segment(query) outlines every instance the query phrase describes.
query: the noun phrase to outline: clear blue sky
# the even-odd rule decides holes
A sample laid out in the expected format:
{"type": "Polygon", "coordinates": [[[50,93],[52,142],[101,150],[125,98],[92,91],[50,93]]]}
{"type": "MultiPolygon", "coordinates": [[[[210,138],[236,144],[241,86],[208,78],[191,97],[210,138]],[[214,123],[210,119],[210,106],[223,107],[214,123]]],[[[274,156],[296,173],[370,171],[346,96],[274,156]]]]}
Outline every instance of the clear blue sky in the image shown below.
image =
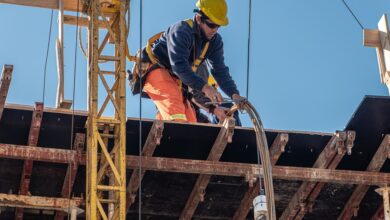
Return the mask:
{"type": "MultiPolygon", "coordinates": [[[[307,0],[276,0],[270,1],[252,0],[252,24],[250,69],[249,100],[255,105],[261,116],[265,127],[271,129],[298,130],[332,132],[343,129],[362,99],[366,95],[388,95],[386,87],[380,83],[377,59],[375,49],[362,47],[363,38],[361,29],[340,0],[311,1],[307,0]]],[[[43,85],[43,73],[51,10],[0,4],[0,26],[2,30],[0,37],[0,64],[14,64],[14,70],[12,82],[7,102],[12,103],[32,105],[36,101],[42,101],[43,85]]],[[[228,0],[230,25],[220,29],[225,45],[226,62],[242,94],[245,94],[248,27],[248,0],[228,0]]],[[[143,0],[143,43],[152,35],[165,29],[171,24],[179,20],[192,17],[195,0],[143,0]]],[[[346,0],[365,28],[375,29],[382,14],[390,12],[389,0],[346,0]]],[[[55,54],[55,39],[58,33],[57,26],[57,11],[54,11],[53,28],[47,73],[45,105],[54,107],[57,81],[55,54]]],[[[72,99],[75,36],[75,27],[65,26],[65,47],[66,99],[72,99]]],[[[85,109],[87,105],[86,61],[78,47],[75,109],[85,109]]],[[[129,41],[131,53],[135,52],[139,46],[139,0],[131,0],[131,31],[129,41]]],[[[139,117],[139,101],[138,96],[133,97],[128,91],[127,102],[127,115],[131,117],[139,117]]],[[[153,118],[155,113],[155,106],[149,101],[144,99],[142,117],[153,118]]],[[[250,125],[248,118],[244,116],[244,125],[250,125]]],[[[86,36],[84,31],[83,37],[84,47],[86,36]]],[[[128,69],[133,65],[128,62],[128,69]]]]}

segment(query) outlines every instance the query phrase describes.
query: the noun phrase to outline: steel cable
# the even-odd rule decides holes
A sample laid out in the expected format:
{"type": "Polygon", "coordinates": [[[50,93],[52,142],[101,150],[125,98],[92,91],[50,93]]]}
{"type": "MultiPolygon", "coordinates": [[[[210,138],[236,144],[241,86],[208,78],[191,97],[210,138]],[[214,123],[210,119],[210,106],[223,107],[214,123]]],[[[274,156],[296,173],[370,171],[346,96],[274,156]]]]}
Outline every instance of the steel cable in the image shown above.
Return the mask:
{"type": "Polygon", "coordinates": [[[358,23],[362,30],[363,29],[365,28],[363,26],[357,17],[353,12],[349,6],[345,1],[346,0],[342,0],[343,3],[350,13],[354,18],[357,23],[358,23]]]}
{"type": "MultiPolygon", "coordinates": [[[[138,214],[139,220],[143,219],[142,218],[142,208],[141,210],[142,204],[142,177],[141,179],[142,171],[142,157],[141,159],[142,153],[142,86],[143,82],[142,81],[142,77],[140,77],[139,86],[140,91],[139,98],[139,170],[138,168],[139,176],[139,180],[138,201],[138,214]]],[[[139,26],[140,24],[139,41],[139,46],[140,52],[142,49],[142,20],[143,20],[142,15],[143,10],[142,9],[143,4],[142,6],[143,1],[141,0],[140,1],[140,7],[139,11],[140,15],[140,21],[139,26]]],[[[140,63],[139,62],[138,69],[139,67],[138,71],[142,76],[141,71],[142,71],[141,67],[141,63],[140,63]]],[[[141,62],[141,53],[140,54],[140,62],[141,62]]]]}
{"type": "Polygon", "coordinates": [[[42,103],[45,103],[45,99],[46,83],[47,68],[48,58],[50,48],[51,36],[52,29],[53,13],[54,10],[52,9],[51,11],[50,24],[48,36],[48,40],[47,45],[46,54],[44,68],[44,73],[43,86],[42,103]]]}
{"type": "MultiPolygon", "coordinates": [[[[79,21],[79,4],[80,0],[78,0],[77,3],[76,24],[75,39],[74,58],[73,79],[72,103],[72,114],[71,123],[70,142],[71,150],[74,150],[75,146],[74,145],[74,123],[75,107],[75,103],[76,83],[77,61],[77,43],[78,39],[79,21]]],[[[72,187],[71,189],[72,169],[73,171],[71,163],[75,162],[70,160],[68,166],[69,166],[68,193],[69,202],[68,205],[68,220],[70,220],[71,216],[70,202],[71,200],[71,193],[72,187]]]]}

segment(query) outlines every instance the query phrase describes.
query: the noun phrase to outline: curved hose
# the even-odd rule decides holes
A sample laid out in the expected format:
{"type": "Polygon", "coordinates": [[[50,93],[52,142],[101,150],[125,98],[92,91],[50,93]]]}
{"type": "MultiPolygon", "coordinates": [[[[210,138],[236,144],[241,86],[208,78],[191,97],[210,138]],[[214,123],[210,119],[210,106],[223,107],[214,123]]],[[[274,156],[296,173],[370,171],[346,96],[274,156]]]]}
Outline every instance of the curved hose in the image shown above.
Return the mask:
{"type": "MultiPolygon", "coordinates": [[[[257,151],[260,155],[263,171],[263,175],[265,191],[266,196],[267,200],[268,220],[276,220],[276,213],[275,206],[273,185],[272,174],[272,167],[270,159],[269,150],[267,141],[264,129],[259,115],[253,106],[248,100],[244,100],[234,105],[226,115],[233,115],[234,112],[240,109],[245,110],[249,115],[254,126],[256,137],[257,151]]],[[[261,179],[258,180],[261,181],[261,179]]]]}

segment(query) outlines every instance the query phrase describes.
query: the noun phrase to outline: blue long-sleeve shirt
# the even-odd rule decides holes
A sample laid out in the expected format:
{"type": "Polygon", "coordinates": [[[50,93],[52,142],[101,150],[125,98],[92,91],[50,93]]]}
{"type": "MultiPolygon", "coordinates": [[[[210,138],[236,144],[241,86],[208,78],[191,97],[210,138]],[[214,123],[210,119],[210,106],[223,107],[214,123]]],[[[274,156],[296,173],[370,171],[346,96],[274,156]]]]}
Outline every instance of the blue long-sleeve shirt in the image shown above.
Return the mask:
{"type": "MultiPolygon", "coordinates": [[[[206,37],[201,32],[194,18],[193,23],[193,27],[191,28],[186,21],[181,21],[171,26],[163,33],[161,37],[152,44],[152,49],[153,53],[160,63],[170,70],[186,85],[196,90],[200,91],[206,83],[202,78],[198,76],[193,72],[191,67],[195,59],[199,57],[205,44],[207,41],[206,37]],[[196,50],[192,50],[194,46],[196,50]]],[[[224,58],[223,43],[222,38],[217,32],[209,42],[209,47],[206,53],[205,57],[211,65],[210,67],[211,73],[214,77],[222,90],[224,92],[230,97],[234,94],[239,94],[237,87],[229,72],[229,68],[225,65],[224,58]]],[[[142,55],[143,59],[150,61],[144,48],[142,55]]]]}

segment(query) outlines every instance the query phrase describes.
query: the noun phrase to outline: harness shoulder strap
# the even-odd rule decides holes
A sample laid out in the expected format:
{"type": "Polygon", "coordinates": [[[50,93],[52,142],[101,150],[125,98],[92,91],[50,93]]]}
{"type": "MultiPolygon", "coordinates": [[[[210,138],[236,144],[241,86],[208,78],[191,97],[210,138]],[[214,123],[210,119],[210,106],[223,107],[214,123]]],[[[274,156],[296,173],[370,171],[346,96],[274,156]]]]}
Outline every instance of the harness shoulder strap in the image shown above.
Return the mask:
{"type": "Polygon", "coordinates": [[[184,21],[191,27],[192,29],[194,25],[193,24],[193,20],[192,19],[188,19],[184,21]]]}
{"type": "Polygon", "coordinates": [[[155,56],[152,50],[152,49],[151,45],[158,39],[159,39],[164,32],[161,32],[156,34],[150,38],[149,39],[146,46],[146,51],[152,64],[154,64],[158,63],[158,59],[155,56]]]}
{"type": "MultiPolygon", "coordinates": [[[[156,64],[160,62],[158,60],[155,56],[152,50],[152,44],[158,39],[159,39],[164,32],[161,32],[156,34],[150,38],[149,39],[146,46],[146,51],[152,64],[156,64]]],[[[201,63],[205,58],[205,56],[209,47],[209,42],[207,42],[204,46],[200,55],[196,60],[195,58],[193,65],[192,64],[192,69],[195,73],[201,63]]],[[[184,21],[192,28],[193,28],[194,24],[192,19],[188,19],[184,21]]]]}

